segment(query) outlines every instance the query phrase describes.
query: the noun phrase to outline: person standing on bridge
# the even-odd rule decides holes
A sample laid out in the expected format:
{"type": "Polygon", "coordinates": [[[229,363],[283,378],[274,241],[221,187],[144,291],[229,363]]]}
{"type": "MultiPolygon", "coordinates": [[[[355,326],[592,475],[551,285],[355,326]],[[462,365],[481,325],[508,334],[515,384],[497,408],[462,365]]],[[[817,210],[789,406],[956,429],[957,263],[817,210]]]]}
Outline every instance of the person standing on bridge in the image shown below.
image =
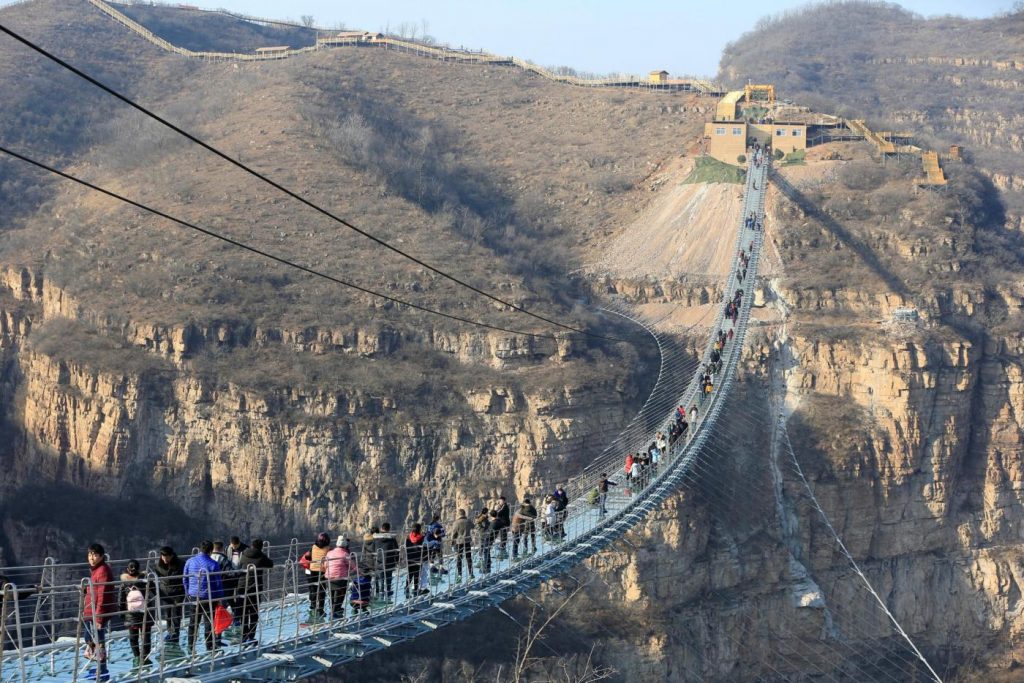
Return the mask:
{"type": "Polygon", "coordinates": [[[147,580],[141,576],[139,561],[133,559],[128,562],[125,572],[120,575],[119,607],[124,613],[124,623],[128,630],[130,646],[133,654],[133,668],[138,669],[147,665],[151,647],[151,639],[150,634],[154,619],[152,608],[156,593],[155,587],[151,586],[147,580]]]}
{"type": "Polygon", "coordinates": [[[558,484],[552,497],[555,499],[557,518],[557,533],[560,538],[565,538],[565,520],[568,514],[569,497],[563,485],[558,484]]]}
{"type": "Polygon", "coordinates": [[[658,470],[658,466],[660,462],[661,451],[656,441],[651,443],[648,451],[649,461],[651,469],[651,475],[656,477],[658,470]]]}
{"type": "Polygon", "coordinates": [[[241,559],[242,555],[248,546],[242,542],[238,536],[231,536],[229,540],[229,545],[227,551],[232,567],[237,570],[241,568],[241,559]]]}
{"type": "Polygon", "coordinates": [[[464,560],[468,571],[468,579],[473,581],[474,577],[472,558],[472,528],[465,509],[459,509],[456,520],[452,526],[452,541],[456,558],[456,583],[461,583],[463,574],[463,562],[464,560]]]}
{"type": "Polygon", "coordinates": [[[507,544],[510,524],[511,524],[511,514],[509,506],[504,496],[500,496],[496,505],[492,511],[494,514],[492,520],[492,531],[494,534],[494,543],[496,546],[495,556],[499,561],[508,558],[507,544]]]}
{"type": "MultiPolygon", "coordinates": [[[[441,521],[441,515],[438,513],[433,513],[431,521],[426,530],[426,537],[429,545],[430,541],[435,538],[443,539],[447,535],[447,531],[441,521]]],[[[440,546],[438,546],[438,550],[440,550],[440,546]]]]}
{"type": "Polygon", "coordinates": [[[524,555],[536,553],[536,536],[535,532],[538,513],[529,498],[524,498],[518,509],[513,515],[511,523],[512,535],[512,557],[513,561],[518,559],[520,541],[522,541],[524,555]]]}
{"type": "Polygon", "coordinates": [[[498,533],[496,540],[498,547],[498,553],[499,557],[507,557],[507,546],[509,530],[511,523],[511,510],[506,498],[504,495],[500,495],[494,509],[497,514],[498,523],[495,529],[498,533]]]}
{"type": "Polygon", "coordinates": [[[607,473],[601,473],[597,488],[598,488],[599,511],[599,515],[603,515],[607,514],[606,503],[610,486],[615,486],[618,484],[608,479],[607,473]]]}
{"type": "Polygon", "coordinates": [[[324,561],[325,569],[325,576],[330,589],[331,611],[331,618],[335,620],[345,618],[345,603],[350,577],[355,575],[357,571],[356,561],[349,551],[349,542],[344,536],[338,535],[336,543],[336,547],[329,551],[324,561]]]}
{"type": "Polygon", "coordinates": [[[494,524],[497,518],[497,513],[492,510],[488,513],[485,508],[481,515],[485,518],[478,522],[477,526],[480,534],[480,569],[483,574],[489,574],[491,570],[491,547],[495,537],[494,524]]]}
{"type": "Polygon", "coordinates": [[[167,627],[165,642],[176,648],[180,646],[180,629],[182,620],[185,594],[182,579],[184,572],[184,563],[171,546],[163,546],[159,552],[159,559],[156,566],[155,571],[160,580],[160,593],[161,611],[166,621],[167,627]]]}
{"type": "Polygon", "coordinates": [[[378,569],[382,577],[382,589],[388,601],[394,599],[393,576],[399,562],[400,550],[396,535],[391,532],[391,526],[389,522],[385,522],[381,524],[380,532],[373,534],[373,548],[377,555],[378,569]]]}
{"type": "Polygon", "coordinates": [[[544,537],[550,542],[554,542],[560,539],[556,535],[557,516],[558,516],[556,504],[554,497],[550,495],[545,500],[545,516],[544,520],[545,524],[544,537]]]}
{"type": "Polygon", "coordinates": [[[421,570],[424,559],[424,545],[425,537],[420,523],[415,523],[404,542],[404,549],[406,557],[407,576],[406,583],[406,593],[407,599],[416,596],[419,592],[421,580],[421,570]]]}
{"type": "Polygon", "coordinates": [[[310,600],[309,623],[321,623],[326,617],[325,607],[327,588],[326,581],[324,577],[324,561],[330,549],[330,536],[325,532],[321,532],[309,552],[309,567],[306,571],[310,600]]]}
{"type": "Polygon", "coordinates": [[[264,544],[263,539],[253,539],[250,546],[242,551],[239,561],[239,571],[244,573],[239,582],[241,613],[240,625],[243,645],[254,645],[256,641],[256,634],[259,617],[260,603],[263,593],[266,589],[266,569],[273,568],[274,562],[263,552],[264,544]]]}
{"type": "Polygon", "coordinates": [[[91,544],[87,552],[87,558],[90,569],[90,577],[85,592],[82,618],[86,643],[86,658],[95,662],[84,679],[106,681],[110,679],[107,667],[106,638],[106,628],[111,617],[117,613],[117,599],[113,573],[106,561],[106,555],[103,546],[99,544],[91,544]]]}
{"type": "Polygon", "coordinates": [[[209,556],[213,549],[213,542],[205,539],[200,545],[200,552],[186,561],[182,581],[190,608],[190,618],[188,630],[188,642],[190,651],[195,654],[200,622],[203,626],[207,652],[213,652],[216,646],[216,638],[213,627],[213,615],[216,604],[223,598],[223,588],[219,565],[209,556]]]}

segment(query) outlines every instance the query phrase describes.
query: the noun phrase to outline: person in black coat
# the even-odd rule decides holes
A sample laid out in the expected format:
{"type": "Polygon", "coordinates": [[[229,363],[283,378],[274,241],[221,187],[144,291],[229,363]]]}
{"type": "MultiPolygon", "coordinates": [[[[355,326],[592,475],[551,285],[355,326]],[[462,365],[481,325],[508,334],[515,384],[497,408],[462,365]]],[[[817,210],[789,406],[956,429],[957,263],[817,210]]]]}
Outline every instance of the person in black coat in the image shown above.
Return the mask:
{"type": "Polygon", "coordinates": [[[420,593],[421,568],[425,558],[425,537],[422,532],[422,524],[416,523],[405,540],[404,544],[406,556],[407,571],[406,594],[409,598],[420,593]]]}
{"type": "Polygon", "coordinates": [[[151,639],[150,635],[154,620],[153,608],[156,596],[156,588],[146,578],[142,577],[139,562],[133,559],[128,562],[125,572],[120,575],[121,584],[119,594],[119,608],[124,614],[124,622],[129,634],[129,641],[134,659],[133,664],[135,668],[146,666],[151,649],[151,639]]]}
{"type": "Polygon", "coordinates": [[[493,543],[495,535],[494,528],[494,523],[497,518],[497,513],[492,510],[489,514],[481,513],[482,519],[478,516],[476,526],[479,532],[480,544],[480,568],[483,574],[491,573],[491,547],[493,543]]]}
{"type": "Polygon", "coordinates": [[[171,546],[165,546],[160,549],[160,556],[154,572],[160,577],[160,611],[167,623],[167,634],[165,638],[166,642],[179,643],[180,629],[185,596],[185,592],[182,578],[184,573],[184,563],[176,554],[171,546]]]}
{"type": "Polygon", "coordinates": [[[384,593],[389,600],[393,598],[393,574],[399,563],[400,555],[399,545],[395,534],[391,533],[391,525],[385,521],[381,526],[381,531],[373,535],[373,550],[377,558],[378,570],[382,573],[384,593]]]}
{"type": "Polygon", "coordinates": [[[503,556],[507,554],[507,544],[509,529],[511,522],[511,509],[504,495],[498,497],[498,502],[494,509],[497,514],[497,522],[494,526],[494,530],[497,534],[495,539],[498,546],[498,551],[499,555],[503,556]]]}
{"type": "Polygon", "coordinates": [[[264,541],[260,539],[254,539],[249,547],[240,554],[239,569],[240,575],[236,591],[236,603],[241,605],[240,625],[243,645],[255,643],[261,597],[266,588],[266,570],[274,566],[273,561],[263,553],[264,541]]]}

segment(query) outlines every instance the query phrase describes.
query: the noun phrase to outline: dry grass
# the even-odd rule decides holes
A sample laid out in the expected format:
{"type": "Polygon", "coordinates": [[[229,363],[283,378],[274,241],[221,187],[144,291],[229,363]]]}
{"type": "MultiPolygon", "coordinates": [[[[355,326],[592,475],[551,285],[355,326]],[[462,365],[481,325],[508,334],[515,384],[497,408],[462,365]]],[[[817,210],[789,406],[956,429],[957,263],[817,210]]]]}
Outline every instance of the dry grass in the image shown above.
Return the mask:
{"type": "MultiPolygon", "coordinates": [[[[574,89],[506,68],[444,64],[384,51],[339,49],[279,62],[235,65],[194,62],[157,51],[81,3],[41,2],[9,9],[10,24],[128,92],[142,102],[257,169],[368,230],[470,282],[552,317],[585,324],[589,314],[575,306],[581,291],[565,275],[579,266],[592,241],[602,240],[647,200],[635,187],[700,128],[700,114],[667,113],[662,104],[688,102],[690,97],[574,89]],[[77,15],[90,32],[69,32],[58,47],[49,26],[77,15]]],[[[46,193],[26,198],[23,219],[5,223],[0,258],[7,264],[32,264],[82,304],[90,320],[108,320],[112,366],[120,350],[119,332],[127,323],[303,329],[399,329],[403,343],[391,352],[399,365],[403,354],[431,353],[431,338],[463,331],[465,326],[394,306],[278,266],[73,186],[41,180],[46,193]]],[[[41,77],[21,88],[19,60],[0,77],[0,91],[17,111],[31,110],[39,120],[19,119],[19,133],[36,148],[52,150],[55,161],[85,178],[226,235],[365,286],[464,317],[527,330],[550,330],[530,318],[511,316],[446,281],[383,250],[175,137],[141,116],[63,78],[41,77]],[[69,100],[77,103],[66,124],[54,117],[69,100]]],[[[231,354],[253,352],[221,347],[200,353],[224,380],[264,386],[264,376],[245,371],[256,361],[283,368],[282,381],[350,381],[385,387],[390,379],[373,380],[340,350],[335,358],[309,358],[284,347],[254,359],[231,354]]],[[[515,371],[530,385],[529,367],[571,368],[564,381],[585,381],[596,355],[621,361],[619,349],[584,343],[575,357],[562,364],[538,356],[515,371]]],[[[446,372],[470,384],[494,382],[448,356],[446,372]]],[[[16,166],[3,188],[35,187],[41,176],[16,166]]],[[[616,362],[616,375],[630,364],[616,362]]]]}

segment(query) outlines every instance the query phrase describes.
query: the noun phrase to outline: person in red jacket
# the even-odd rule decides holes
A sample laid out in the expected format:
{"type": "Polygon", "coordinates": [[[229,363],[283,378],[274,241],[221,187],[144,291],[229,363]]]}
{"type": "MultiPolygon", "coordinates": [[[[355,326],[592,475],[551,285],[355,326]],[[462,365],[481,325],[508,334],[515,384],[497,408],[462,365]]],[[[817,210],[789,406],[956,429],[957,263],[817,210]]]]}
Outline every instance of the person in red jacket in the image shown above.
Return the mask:
{"type": "Polygon", "coordinates": [[[106,661],[105,641],[107,621],[117,612],[117,590],[113,573],[106,561],[105,549],[99,544],[93,544],[88,547],[87,558],[91,569],[89,582],[85,589],[84,604],[82,617],[87,647],[85,655],[96,663],[85,676],[85,680],[109,680],[106,661]]]}

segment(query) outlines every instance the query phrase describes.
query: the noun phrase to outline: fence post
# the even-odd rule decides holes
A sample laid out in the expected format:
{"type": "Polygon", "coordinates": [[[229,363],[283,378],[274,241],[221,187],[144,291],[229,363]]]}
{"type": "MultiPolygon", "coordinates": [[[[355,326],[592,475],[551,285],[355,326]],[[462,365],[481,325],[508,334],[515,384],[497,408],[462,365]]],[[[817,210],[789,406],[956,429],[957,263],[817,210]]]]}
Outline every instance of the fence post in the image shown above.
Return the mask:
{"type": "Polygon", "coordinates": [[[79,670],[80,646],[84,621],[82,616],[84,612],[84,606],[85,590],[89,580],[84,578],[80,584],[79,599],[79,603],[75,618],[76,622],[76,630],[74,651],[75,653],[72,683],[77,682],[79,670]]]}
{"type": "MultiPolygon", "coordinates": [[[[210,573],[206,573],[207,603],[207,620],[204,627],[210,631],[204,635],[206,635],[207,642],[212,642],[213,646],[209,649],[210,659],[210,671],[212,672],[214,668],[214,663],[219,656],[219,652],[220,637],[216,630],[215,623],[215,607],[214,603],[211,578],[210,573]]],[[[223,572],[213,572],[220,575],[221,584],[223,589],[223,572]]]]}
{"type": "Polygon", "coordinates": [[[146,579],[144,594],[144,606],[141,629],[139,634],[140,646],[140,659],[136,674],[136,680],[141,682],[142,676],[142,671],[151,654],[152,648],[152,640],[150,612],[149,608],[151,595],[151,578],[148,570],[144,575],[146,579]],[[145,655],[141,654],[145,651],[145,655]]]}
{"type": "Polygon", "coordinates": [[[7,635],[7,616],[9,587],[11,584],[5,583],[0,588],[0,595],[2,595],[2,599],[0,599],[0,680],[3,680],[4,646],[7,635]]]}
{"type": "Polygon", "coordinates": [[[283,636],[283,619],[286,607],[286,597],[288,593],[287,589],[287,577],[290,573],[291,565],[291,560],[286,560],[281,566],[281,596],[279,610],[280,616],[278,620],[278,632],[276,641],[280,642],[283,636]]]}
{"type": "MultiPolygon", "coordinates": [[[[159,578],[153,570],[147,570],[146,574],[153,580],[156,591],[156,615],[154,623],[159,624],[163,623],[163,612],[161,582],[159,578]]],[[[166,661],[166,633],[163,633],[160,651],[160,659],[159,663],[160,679],[164,679],[164,673],[166,661]]],[[[173,614],[168,616],[168,624],[164,631],[169,631],[170,625],[170,621],[173,617],[173,614]]]]}
{"type": "MultiPolygon", "coordinates": [[[[301,612],[301,600],[299,599],[294,600],[295,606],[295,622],[296,626],[295,630],[294,641],[297,645],[299,636],[301,620],[300,616],[301,612]]],[[[298,563],[294,563],[292,566],[292,575],[294,591],[296,595],[299,595],[298,580],[298,563]]],[[[308,589],[308,580],[307,583],[306,581],[308,589]]]]}

